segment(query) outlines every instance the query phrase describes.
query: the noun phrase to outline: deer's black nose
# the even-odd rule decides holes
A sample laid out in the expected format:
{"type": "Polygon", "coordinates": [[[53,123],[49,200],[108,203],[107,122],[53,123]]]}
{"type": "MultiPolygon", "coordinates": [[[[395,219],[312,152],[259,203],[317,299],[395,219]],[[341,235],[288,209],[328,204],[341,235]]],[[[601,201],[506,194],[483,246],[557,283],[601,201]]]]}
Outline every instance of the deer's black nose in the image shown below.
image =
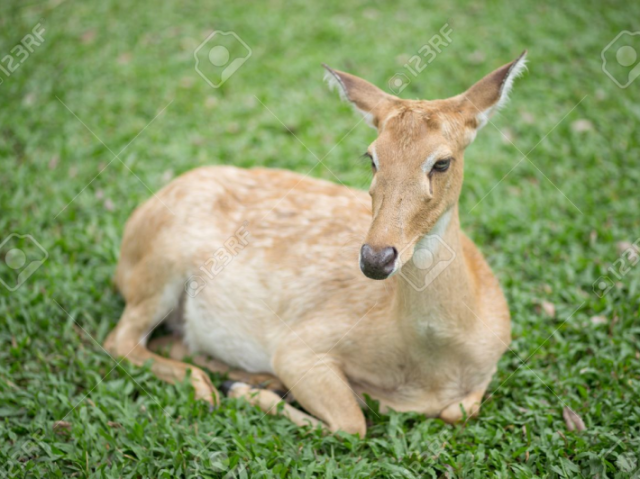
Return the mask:
{"type": "Polygon", "coordinates": [[[368,277],[372,279],[379,280],[385,279],[393,272],[398,253],[395,247],[374,247],[368,244],[364,244],[361,249],[360,262],[360,267],[363,273],[368,277]]]}

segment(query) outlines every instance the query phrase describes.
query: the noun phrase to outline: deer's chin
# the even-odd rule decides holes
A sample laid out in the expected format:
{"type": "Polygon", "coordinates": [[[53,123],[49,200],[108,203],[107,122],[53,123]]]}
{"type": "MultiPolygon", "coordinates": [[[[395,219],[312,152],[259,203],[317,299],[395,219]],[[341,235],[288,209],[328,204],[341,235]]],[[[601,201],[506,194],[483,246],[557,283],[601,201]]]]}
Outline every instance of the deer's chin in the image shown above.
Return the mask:
{"type": "Polygon", "coordinates": [[[400,259],[398,259],[394,268],[390,274],[388,275],[386,279],[387,279],[397,274],[400,270],[402,266],[400,259]]]}
{"type": "Polygon", "coordinates": [[[416,245],[412,244],[405,248],[405,251],[402,252],[406,254],[406,257],[403,253],[399,254],[393,272],[389,276],[389,277],[394,275],[401,271],[404,266],[408,264],[412,263],[416,245]]]}
{"type": "Polygon", "coordinates": [[[404,263],[400,254],[399,253],[394,262],[393,268],[392,270],[385,279],[387,279],[397,274],[401,269],[404,263]]]}

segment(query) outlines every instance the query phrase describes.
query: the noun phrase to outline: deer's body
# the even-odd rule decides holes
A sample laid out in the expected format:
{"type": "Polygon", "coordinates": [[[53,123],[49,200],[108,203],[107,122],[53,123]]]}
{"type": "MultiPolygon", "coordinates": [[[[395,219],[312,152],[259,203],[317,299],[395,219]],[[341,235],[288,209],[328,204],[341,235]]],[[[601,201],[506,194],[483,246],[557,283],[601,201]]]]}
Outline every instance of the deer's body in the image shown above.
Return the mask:
{"type": "Polygon", "coordinates": [[[371,281],[360,272],[357,261],[359,248],[369,225],[371,214],[366,193],[285,171],[257,169],[245,170],[228,167],[199,168],[174,181],[135,212],[127,226],[116,280],[127,301],[137,286],[136,268],[146,268],[150,256],[156,264],[151,287],[165,290],[171,298],[157,314],[165,317],[168,305],[181,313],[179,320],[185,342],[193,352],[207,353],[233,367],[253,372],[277,373],[272,362],[278,354],[287,354],[292,347],[300,348],[301,362],[314,354],[327,354],[342,365],[351,387],[357,392],[364,392],[397,410],[411,410],[437,416],[445,407],[486,386],[509,339],[508,311],[497,282],[474,245],[459,230],[455,213],[450,216],[450,234],[458,236],[456,260],[435,280],[428,292],[417,293],[397,275],[385,282],[371,281]],[[246,222],[247,244],[212,281],[200,268],[246,222]],[[205,287],[194,297],[185,294],[179,306],[185,282],[192,274],[208,280],[205,287]]]}
{"type": "MultiPolygon", "coordinates": [[[[414,170],[384,170],[380,164],[388,153],[382,133],[371,154],[377,174],[372,186],[373,204],[366,193],[285,171],[223,167],[199,168],[179,177],[134,212],[126,226],[116,280],[127,304],[123,317],[104,346],[140,365],[151,358],[155,374],[168,381],[181,380],[189,365],[151,353],[145,346],[148,333],[163,320],[176,324],[191,353],[206,353],[229,366],[252,373],[268,373],[276,376],[308,411],[333,429],[365,434],[364,418],[358,404],[364,392],[397,411],[414,411],[454,421],[466,414],[475,414],[500,358],[510,342],[509,311],[498,283],[476,246],[460,231],[457,203],[462,167],[456,148],[464,149],[469,135],[447,146],[447,152],[458,164],[436,178],[430,172],[427,187],[422,178],[413,179],[414,170]],[[446,267],[436,274],[422,272],[412,261],[413,252],[425,248],[433,264],[446,260],[446,267]],[[392,183],[394,173],[405,191],[380,190],[392,183]],[[423,188],[426,199],[411,204],[407,198],[423,188]],[[395,245],[381,263],[380,245],[395,245]],[[196,291],[184,286],[195,277],[200,284],[196,291]],[[435,234],[445,246],[423,239],[435,234]],[[445,200],[432,202],[436,193],[442,193],[445,200]],[[406,280],[417,277],[423,283],[406,280]]],[[[386,134],[400,126],[411,129],[406,138],[421,142],[438,117],[427,105],[391,113],[374,112],[387,118],[386,134]]],[[[192,366],[192,380],[197,396],[211,401],[216,392],[204,371],[192,366]]],[[[447,130],[462,128],[453,113],[447,130]]],[[[444,151],[442,146],[421,145],[429,151],[444,151]]],[[[349,91],[352,76],[345,76],[343,86],[349,91]]],[[[363,102],[349,98],[361,109],[363,102]]]]}

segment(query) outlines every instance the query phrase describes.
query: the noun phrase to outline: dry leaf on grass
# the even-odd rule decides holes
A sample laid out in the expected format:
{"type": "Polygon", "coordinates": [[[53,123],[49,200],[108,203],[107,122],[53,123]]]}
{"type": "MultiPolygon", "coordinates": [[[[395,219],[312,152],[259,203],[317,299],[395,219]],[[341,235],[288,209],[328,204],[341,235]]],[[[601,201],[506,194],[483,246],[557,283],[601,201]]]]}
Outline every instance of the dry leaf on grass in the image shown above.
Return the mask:
{"type": "Polygon", "coordinates": [[[117,62],[122,65],[126,65],[126,64],[130,63],[131,60],[133,56],[131,52],[126,52],[122,54],[117,58],[117,62]]]}
{"type": "Polygon", "coordinates": [[[501,131],[501,138],[504,144],[513,144],[514,139],[514,135],[511,129],[507,128],[502,128],[501,131]]]}
{"type": "Polygon", "coordinates": [[[637,261],[640,250],[637,245],[628,241],[622,241],[617,243],[617,250],[619,255],[626,253],[628,254],[628,260],[632,262],[637,261]],[[628,249],[630,251],[627,253],[628,249]]]}
{"type": "Polygon", "coordinates": [[[72,424],[66,421],[55,421],[53,424],[53,429],[56,433],[60,434],[64,434],[70,431],[72,426],[72,424]]]}
{"type": "Polygon", "coordinates": [[[586,427],[581,417],[570,408],[565,406],[563,409],[563,417],[565,421],[568,431],[585,431],[586,427]]]}
{"type": "Polygon", "coordinates": [[[541,302],[541,307],[545,314],[552,318],[555,318],[556,314],[556,312],[555,307],[553,303],[546,301],[541,302]]]}
{"type": "Polygon", "coordinates": [[[166,170],[162,175],[162,181],[163,183],[167,183],[169,182],[173,179],[174,175],[174,174],[173,170],[169,169],[170,170],[166,170]]]}
{"type": "Polygon", "coordinates": [[[53,155],[48,164],[48,168],[51,170],[55,169],[57,166],[59,162],[59,156],[57,155],[53,155]]]}
{"type": "Polygon", "coordinates": [[[477,50],[473,52],[467,57],[470,62],[474,64],[480,64],[484,62],[486,58],[486,56],[484,52],[480,50],[477,50]]]}
{"type": "Polygon", "coordinates": [[[574,132],[578,132],[578,133],[582,132],[591,131],[594,129],[591,121],[584,119],[580,119],[571,123],[571,128],[574,132]]]}
{"type": "Polygon", "coordinates": [[[530,113],[525,111],[521,113],[521,118],[523,122],[527,124],[531,124],[535,123],[535,117],[530,113]]]}
{"type": "Polygon", "coordinates": [[[80,38],[82,43],[84,44],[88,44],[92,43],[96,36],[96,31],[93,29],[91,29],[86,31],[82,34],[80,38]]]}

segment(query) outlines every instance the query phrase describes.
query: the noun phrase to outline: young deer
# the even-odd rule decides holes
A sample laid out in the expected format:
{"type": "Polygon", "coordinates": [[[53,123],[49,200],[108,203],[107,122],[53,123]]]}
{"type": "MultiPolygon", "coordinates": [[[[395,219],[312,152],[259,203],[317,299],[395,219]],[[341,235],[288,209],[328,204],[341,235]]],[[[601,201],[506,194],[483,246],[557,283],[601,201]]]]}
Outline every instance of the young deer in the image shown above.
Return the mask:
{"type": "Polygon", "coordinates": [[[126,226],[115,280],[127,303],[121,320],[105,341],[105,349],[140,365],[151,359],[151,369],[159,378],[171,382],[184,380],[188,371],[197,397],[215,404],[220,398],[205,371],[181,361],[192,352],[215,358],[196,357],[196,364],[215,371],[227,371],[232,379],[242,380],[227,387],[230,396],[245,398],[270,413],[281,399],[271,390],[251,387],[270,378],[272,389],[287,388],[312,417],[284,403],[284,414],[298,424],[315,424],[364,436],[367,428],[361,406],[364,392],[380,402],[382,408],[418,412],[450,422],[478,413],[481,399],[510,340],[510,314],[499,285],[479,250],[460,230],[457,206],[463,179],[463,152],[492,114],[505,103],[514,79],[524,70],[525,54],[488,75],[462,94],[442,101],[404,100],[388,94],[360,78],[326,67],[328,78],[379,133],[366,152],[372,163],[371,204],[365,192],[280,170],[257,169],[247,170],[223,166],[198,168],[173,181],[135,211],[126,226]],[[173,324],[180,334],[180,340],[162,338],[146,347],[148,334],[163,321],[173,324]],[[154,353],[163,345],[168,345],[170,359],[154,353]]]}

